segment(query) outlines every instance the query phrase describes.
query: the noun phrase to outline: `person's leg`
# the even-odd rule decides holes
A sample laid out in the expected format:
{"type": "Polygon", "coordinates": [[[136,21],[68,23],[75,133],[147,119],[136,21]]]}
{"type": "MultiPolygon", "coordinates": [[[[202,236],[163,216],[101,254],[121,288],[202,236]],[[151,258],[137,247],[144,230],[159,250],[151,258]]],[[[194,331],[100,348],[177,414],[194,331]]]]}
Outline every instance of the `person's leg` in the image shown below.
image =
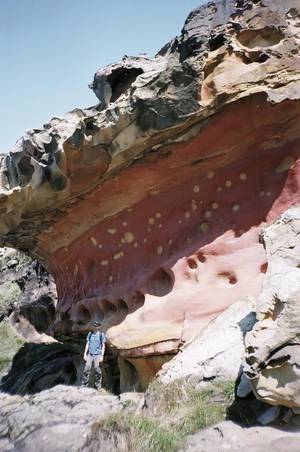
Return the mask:
{"type": "Polygon", "coordinates": [[[101,389],[102,383],[102,375],[100,361],[100,356],[94,356],[93,363],[94,361],[95,377],[95,387],[97,390],[101,389]]]}
{"type": "Polygon", "coordinates": [[[93,357],[89,355],[88,354],[84,369],[82,379],[81,385],[86,387],[88,386],[91,369],[93,360],[93,357]]]}

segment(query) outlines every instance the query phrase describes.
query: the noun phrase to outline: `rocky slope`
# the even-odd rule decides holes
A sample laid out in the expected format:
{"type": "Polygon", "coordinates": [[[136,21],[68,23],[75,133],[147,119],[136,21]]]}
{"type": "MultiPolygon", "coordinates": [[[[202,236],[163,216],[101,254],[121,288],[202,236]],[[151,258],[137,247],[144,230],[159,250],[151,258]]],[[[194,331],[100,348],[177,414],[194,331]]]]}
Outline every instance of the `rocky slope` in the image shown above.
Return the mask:
{"type": "Polygon", "coordinates": [[[3,247],[0,252],[0,390],[14,394],[21,394],[34,393],[61,383],[72,384],[79,382],[83,362],[77,347],[57,342],[52,336],[55,317],[55,308],[57,300],[55,285],[53,279],[38,262],[15,250],[3,247]]]}
{"type": "Polygon", "coordinates": [[[57,301],[56,287],[53,279],[38,261],[32,259],[24,254],[9,248],[4,248],[0,250],[0,320],[12,314],[11,321],[20,331],[24,336],[28,335],[22,325],[26,325],[29,323],[35,328],[38,333],[46,333],[51,334],[55,317],[55,309],[57,301]]]}
{"type": "Polygon", "coordinates": [[[123,382],[131,380],[131,387],[143,389],[162,364],[176,353],[181,344],[190,339],[232,303],[258,294],[267,269],[266,254],[258,239],[262,227],[274,221],[286,208],[299,202],[300,83],[299,34],[300,14],[297,0],[229,0],[210,3],[195,10],[189,15],[179,36],[170,42],[152,59],[144,57],[128,57],[97,72],[91,86],[100,102],[93,108],[72,111],[63,118],[54,118],[40,129],[33,129],[21,138],[9,155],[0,157],[0,244],[24,250],[41,262],[53,276],[57,285],[58,297],[55,331],[58,336],[85,333],[94,319],[103,319],[111,344],[119,351],[123,382]]]}
{"type": "Polygon", "coordinates": [[[0,430],[0,448],[2,452],[17,450],[31,452],[34,444],[34,450],[41,452],[47,451],[55,452],[87,450],[93,450],[89,448],[83,449],[87,441],[87,436],[91,434],[91,426],[95,421],[122,410],[123,406],[116,396],[109,395],[105,396],[98,394],[94,389],[81,389],[65,386],[57,386],[57,387],[34,396],[28,396],[24,397],[16,396],[0,395],[0,409],[1,413],[0,430]]]}
{"type": "Polygon", "coordinates": [[[24,254],[9,248],[4,248],[0,250],[0,336],[1,340],[0,363],[0,377],[4,375],[11,365],[12,360],[15,354],[23,343],[29,341],[35,343],[51,342],[55,340],[49,336],[53,330],[53,326],[55,319],[55,309],[57,298],[55,285],[53,279],[37,261],[34,261],[24,254]]]}

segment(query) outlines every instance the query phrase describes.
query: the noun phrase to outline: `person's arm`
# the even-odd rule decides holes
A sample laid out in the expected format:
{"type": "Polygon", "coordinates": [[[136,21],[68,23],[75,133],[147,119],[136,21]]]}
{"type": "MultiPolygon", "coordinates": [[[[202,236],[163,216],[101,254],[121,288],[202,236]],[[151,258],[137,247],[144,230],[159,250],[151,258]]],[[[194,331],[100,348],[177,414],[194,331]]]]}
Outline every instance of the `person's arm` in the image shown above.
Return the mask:
{"type": "Polygon", "coordinates": [[[86,361],[88,353],[89,345],[89,337],[87,337],[86,345],[85,347],[83,359],[86,361]]]}
{"type": "Polygon", "coordinates": [[[100,362],[103,362],[105,350],[105,347],[106,337],[104,333],[102,340],[102,345],[100,357],[100,362]]]}

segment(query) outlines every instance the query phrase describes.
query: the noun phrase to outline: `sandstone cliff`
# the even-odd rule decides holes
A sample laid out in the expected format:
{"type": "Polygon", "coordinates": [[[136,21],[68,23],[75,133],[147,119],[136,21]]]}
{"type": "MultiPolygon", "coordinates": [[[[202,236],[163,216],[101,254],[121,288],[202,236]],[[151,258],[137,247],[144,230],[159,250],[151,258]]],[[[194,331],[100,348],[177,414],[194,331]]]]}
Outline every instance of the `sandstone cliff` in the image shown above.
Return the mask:
{"type": "Polygon", "coordinates": [[[95,107],[74,110],[62,118],[54,118],[41,128],[29,131],[16,144],[10,154],[1,157],[0,175],[0,244],[23,250],[39,260],[53,276],[57,285],[58,299],[55,329],[57,336],[86,332],[94,318],[103,320],[111,344],[119,350],[123,378],[137,388],[143,388],[165,360],[169,359],[183,342],[191,338],[231,304],[248,296],[258,296],[267,268],[265,252],[258,239],[262,228],[276,219],[287,207],[299,203],[300,83],[300,20],[299,3],[295,0],[229,0],[210,3],[195,10],[188,17],[180,35],[160,50],[155,58],[128,57],[97,72],[91,86],[100,102],[95,107]]]}

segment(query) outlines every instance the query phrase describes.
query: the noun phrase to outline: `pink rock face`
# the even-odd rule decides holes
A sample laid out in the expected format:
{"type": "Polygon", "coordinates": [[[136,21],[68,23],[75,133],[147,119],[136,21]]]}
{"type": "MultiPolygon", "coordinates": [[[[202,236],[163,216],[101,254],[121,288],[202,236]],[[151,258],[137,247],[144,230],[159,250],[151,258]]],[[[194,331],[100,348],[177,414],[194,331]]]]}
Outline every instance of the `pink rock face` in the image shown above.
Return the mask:
{"type": "Polygon", "coordinates": [[[282,122],[294,117],[300,105],[288,102],[275,106],[270,105],[260,95],[256,99],[244,100],[217,117],[194,139],[182,145],[166,147],[163,155],[150,162],[140,162],[107,182],[70,210],[69,222],[64,218],[55,225],[51,233],[55,245],[68,231],[73,231],[76,221],[83,227],[82,218],[88,217],[93,205],[93,214],[107,218],[86,231],[81,238],[67,248],[59,248],[53,255],[51,267],[56,279],[60,302],[59,312],[64,313],[70,309],[70,317],[79,330],[84,330],[95,319],[103,320],[111,341],[128,356],[141,356],[174,350],[178,344],[189,339],[213,318],[237,300],[258,294],[266,268],[266,255],[258,239],[262,227],[271,222],[289,206],[299,201],[299,139],[281,145],[279,133],[282,122]],[[111,210],[121,197],[132,197],[137,192],[143,199],[113,217],[111,210]]]}
{"type": "Polygon", "coordinates": [[[189,339],[233,302],[258,294],[267,268],[265,252],[258,239],[262,227],[272,222],[289,206],[299,204],[300,162],[300,64],[299,8],[293,0],[236,1],[210,3],[193,11],[186,21],[182,34],[166,46],[151,60],[144,57],[128,58],[97,72],[91,85],[100,102],[96,107],[71,112],[62,120],[55,118],[42,129],[30,132],[18,142],[12,153],[1,160],[0,209],[0,233],[3,244],[19,248],[40,259],[55,278],[58,294],[56,333],[67,335],[85,333],[95,319],[101,320],[110,340],[122,359],[135,368],[144,388],[147,381],[146,374],[153,375],[165,359],[170,359],[182,342],[189,339]]]}

